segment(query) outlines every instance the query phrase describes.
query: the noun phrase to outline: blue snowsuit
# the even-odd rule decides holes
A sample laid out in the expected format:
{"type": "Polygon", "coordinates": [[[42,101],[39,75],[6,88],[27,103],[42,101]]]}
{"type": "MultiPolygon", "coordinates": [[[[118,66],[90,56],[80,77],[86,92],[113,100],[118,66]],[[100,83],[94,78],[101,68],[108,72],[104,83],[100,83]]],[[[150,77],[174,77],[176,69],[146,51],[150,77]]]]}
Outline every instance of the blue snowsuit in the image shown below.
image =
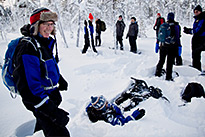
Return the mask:
{"type": "MultiPolygon", "coordinates": [[[[122,126],[126,123],[127,123],[132,120],[135,120],[135,116],[136,117],[141,113],[137,110],[135,110],[131,116],[124,117],[120,109],[116,105],[108,103],[106,109],[107,110],[99,110],[99,113],[94,116],[98,115],[100,117],[98,117],[99,119],[97,120],[103,120],[108,123],[109,123],[114,126],[116,125],[120,125],[122,126]]],[[[86,112],[88,112],[89,109],[89,108],[93,107],[92,106],[91,102],[86,108],[86,112]]],[[[91,116],[90,114],[89,116],[89,112],[88,115],[89,119],[91,116]]]]}

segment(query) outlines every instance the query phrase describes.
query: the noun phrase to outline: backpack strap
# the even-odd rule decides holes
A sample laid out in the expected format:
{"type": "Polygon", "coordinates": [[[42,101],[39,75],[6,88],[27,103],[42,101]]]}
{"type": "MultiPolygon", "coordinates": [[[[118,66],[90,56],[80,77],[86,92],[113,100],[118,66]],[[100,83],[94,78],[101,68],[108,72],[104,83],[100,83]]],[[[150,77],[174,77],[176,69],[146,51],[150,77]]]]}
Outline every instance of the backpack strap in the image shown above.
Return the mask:
{"type": "Polygon", "coordinates": [[[42,54],[42,53],[40,49],[41,47],[40,43],[33,37],[24,37],[20,40],[22,41],[26,41],[30,43],[34,48],[37,52],[38,50],[40,55],[40,60],[44,62],[46,61],[44,59],[43,61],[42,54]],[[36,45],[32,42],[32,39],[35,41],[36,45]]]}

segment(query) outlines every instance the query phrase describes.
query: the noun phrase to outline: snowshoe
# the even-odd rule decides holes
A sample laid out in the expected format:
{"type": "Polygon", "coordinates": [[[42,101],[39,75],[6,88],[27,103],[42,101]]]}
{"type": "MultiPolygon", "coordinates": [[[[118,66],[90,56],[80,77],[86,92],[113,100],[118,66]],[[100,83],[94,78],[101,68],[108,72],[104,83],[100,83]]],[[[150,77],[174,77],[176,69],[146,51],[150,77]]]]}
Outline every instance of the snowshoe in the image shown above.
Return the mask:
{"type": "Polygon", "coordinates": [[[115,102],[118,106],[119,105],[128,99],[131,98],[131,94],[129,93],[123,92],[120,97],[115,100],[115,102]]]}
{"type": "Polygon", "coordinates": [[[143,99],[138,97],[135,97],[131,99],[130,103],[131,104],[124,108],[125,113],[127,111],[129,111],[133,108],[137,106],[139,103],[143,101],[143,99]]]}
{"type": "Polygon", "coordinates": [[[160,99],[158,98],[162,97],[162,93],[161,89],[157,88],[155,88],[152,86],[149,87],[150,94],[153,98],[160,99]]]}
{"type": "Polygon", "coordinates": [[[135,81],[135,85],[132,91],[130,92],[136,92],[141,93],[148,90],[149,89],[145,81],[136,79],[132,77],[130,78],[135,81]]]}

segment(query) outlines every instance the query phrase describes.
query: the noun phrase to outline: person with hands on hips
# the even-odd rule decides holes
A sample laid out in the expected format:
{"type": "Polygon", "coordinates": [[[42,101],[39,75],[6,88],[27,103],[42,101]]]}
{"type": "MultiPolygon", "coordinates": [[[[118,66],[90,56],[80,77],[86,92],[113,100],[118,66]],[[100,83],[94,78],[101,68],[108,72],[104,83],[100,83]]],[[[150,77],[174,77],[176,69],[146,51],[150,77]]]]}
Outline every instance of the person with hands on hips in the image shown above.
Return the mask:
{"type": "Polygon", "coordinates": [[[200,71],[202,71],[201,64],[201,52],[204,51],[205,51],[205,12],[202,12],[202,7],[199,5],[194,8],[194,15],[195,22],[194,20],[193,28],[190,28],[184,27],[184,33],[188,34],[192,34],[193,35],[192,40],[192,66],[200,71]]]}
{"type": "Polygon", "coordinates": [[[23,37],[17,46],[14,55],[14,64],[15,68],[13,74],[14,80],[22,98],[22,102],[28,110],[32,111],[36,119],[36,124],[34,132],[42,130],[45,136],[65,136],[69,137],[70,134],[66,126],[69,121],[69,113],[62,109],[58,107],[62,100],[61,96],[60,91],[67,90],[68,84],[60,73],[57,62],[53,55],[53,48],[56,43],[55,34],[55,23],[58,19],[57,14],[53,12],[46,8],[40,8],[33,11],[33,13],[30,17],[30,24],[25,25],[21,28],[21,32],[24,36],[23,37]]]}

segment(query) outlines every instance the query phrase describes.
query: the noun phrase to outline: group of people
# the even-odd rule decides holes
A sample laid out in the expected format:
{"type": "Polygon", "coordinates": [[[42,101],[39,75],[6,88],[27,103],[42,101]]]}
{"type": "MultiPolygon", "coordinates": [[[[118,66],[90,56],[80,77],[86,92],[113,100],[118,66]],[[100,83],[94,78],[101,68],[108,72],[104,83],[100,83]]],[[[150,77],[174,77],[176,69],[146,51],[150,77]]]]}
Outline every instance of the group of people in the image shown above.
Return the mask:
{"type": "MultiPolygon", "coordinates": [[[[84,22],[84,39],[85,43],[84,47],[82,51],[82,53],[86,53],[87,50],[90,46],[93,50],[93,51],[97,53],[97,51],[95,47],[100,46],[101,46],[101,20],[97,18],[95,22],[96,24],[96,29],[95,46],[94,43],[94,36],[93,38],[94,32],[94,28],[92,23],[94,18],[92,14],[90,13],[89,12],[89,16],[88,25],[86,19],[84,22]],[[91,46],[90,43],[90,38],[91,40],[91,46]],[[90,36],[89,34],[90,32],[90,36]]],[[[126,36],[126,39],[129,38],[130,47],[130,51],[134,53],[137,53],[137,46],[136,42],[138,34],[138,25],[135,17],[132,17],[131,20],[131,24],[130,24],[128,32],[126,36]]],[[[118,50],[118,42],[120,45],[120,50],[122,50],[124,49],[123,44],[123,38],[125,27],[126,26],[123,20],[122,15],[120,15],[118,20],[116,23],[116,47],[118,50]]]]}
{"type": "MultiPolygon", "coordinates": [[[[39,8],[34,11],[30,18],[30,24],[26,25],[21,28],[21,33],[27,38],[20,41],[16,48],[13,61],[15,68],[13,72],[13,77],[17,88],[22,98],[22,101],[26,108],[31,111],[36,118],[36,124],[35,131],[43,130],[44,136],[70,136],[69,132],[66,126],[69,121],[68,112],[58,107],[62,100],[60,91],[67,90],[68,84],[59,71],[57,59],[53,55],[53,50],[56,43],[55,34],[55,23],[58,19],[57,14],[46,8],[39,8]]],[[[205,50],[205,14],[200,6],[198,6],[194,9],[195,19],[193,29],[184,28],[184,32],[188,34],[193,34],[192,43],[192,50],[193,66],[199,70],[201,70],[200,56],[201,52],[205,50]]],[[[168,55],[167,74],[166,80],[172,80],[171,74],[172,67],[177,51],[178,47],[180,47],[180,40],[176,43],[172,44],[161,44],[158,48],[160,51],[160,58],[155,75],[160,76],[165,59],[168,55]]],[[[94,52],[97,52],[94,45],[94,40],[93,36],[94,30],[92,22],[93,18],[92,14],[89,14],[89,21],[84,21],[85,27],[85,45],[83,51],[84,54],[90,45],[89,34],[91,39],[91,46],[94,52]]],[[[132,17],[128,32],[126,38],[128,38],[131,46],[131,52],[135,53],[137,52],[136,41],[138,33],[138,26],[135,17],[132,17]]],[[[117,40],[120,44],[120,49],[123,50],[123,45],[122,38],[125,26],[125,25],[120,15],[116,25],[117,40]]],[[[118,120],[112,122],[118,122],[112,124],[119,124],[119,119],[124,119],[124,124],[130,120],[141,118],[144,114],[144,110],[137,110],[129,117],[125,118],[118,112],[118,120]]],[[[180,33],[180,28],[178,23],[174,21],[174,13],[168,13],[167,24],[173,24],[172,27],[179,31],[174,31],[171,33],[180,33]]],[[[96,30],[97,34],[96,37],[96,41],[99,41],[99,46],[101,43],[100,37],[101,31],[96,30]]],[[[117,107],[109,105],[104,99],[104,105],[108,108],[113,109],[114,107],[118,111],[117,107]]],[[[93,97],[91,105],[96,105],[95,101],[100,99],[93,97]]],[[[99,19],[96,23],[97,25],[100,21],[99,19]]],[[[180,35],[176,38],[180,39],[180,35]]],[[[158,30],[158,25],[155,29],[158,30]]],[[[156,44],[159,44],[158,40],[156,44]]]]}
{"type": "MultiPolygon", "coordinates": [[[[156,22],[154,26],[154,30],[156,30],[157,41],[156,44],[155,50],[156,54],[160,49],[159,57],[159,61],[156,67],[156,69],[155,76],[161,77],[162,73],[162,69],[165,62],[166,57],[167,57],[166,78],[166,80],[173,80],[172,76],[172,72],[173,64],[180,65],[182,65],[182,60],[181,56],[182,50],[182,46],[180,41],[181,33],[181,28],[179,24],[179,23],[174,20],[174,13],[169,13],[167,17],[167,22],[165,22],[163,18],[161,17],[160,13],[157,14],[157,18],[156,22]],[[160,35],[159,33],[163,34],[162,30],[164,26],[163,23],[166,23],[170,26],[171,34],[170,32],[170,37],[176,40],[172,43],[161,42],[159,46],[160,39],[160,35]],[[176,58],[176,62],[175,64],[175,60],[176,58]]],[[[200,5],[199,5],[194,8],[194,15],[195,22],[194,20],[193,28],[190,28],[184,27],[184,33],[193,35],[192,40],[192,66],[200,71],[202,71],[201,64],[201,52],[205,50],[205,12],[202,12],[202,9],[200,5]]]]}
{"type": "MultiPolygon", "coordinates": [[[[127,35],[126,34],[126,39],[129,38],[130,47],[130,51],[134,53],[137,53],[137,46],[136,42],[138,34],[138,25],[136,21],[136,18],[135,17],[131,17],[131,24],[129,25],[129,29],[127,35]]],[[[116,40],[117,38],[116,46],[118,50],[118,42],[120,45],[120,50],[123,50],[124,49],[123,44],[123,37],[125,26],[126,26],[122,18],[122,15],[120,15],[118,20],[116,24],[116,40]]]]}

